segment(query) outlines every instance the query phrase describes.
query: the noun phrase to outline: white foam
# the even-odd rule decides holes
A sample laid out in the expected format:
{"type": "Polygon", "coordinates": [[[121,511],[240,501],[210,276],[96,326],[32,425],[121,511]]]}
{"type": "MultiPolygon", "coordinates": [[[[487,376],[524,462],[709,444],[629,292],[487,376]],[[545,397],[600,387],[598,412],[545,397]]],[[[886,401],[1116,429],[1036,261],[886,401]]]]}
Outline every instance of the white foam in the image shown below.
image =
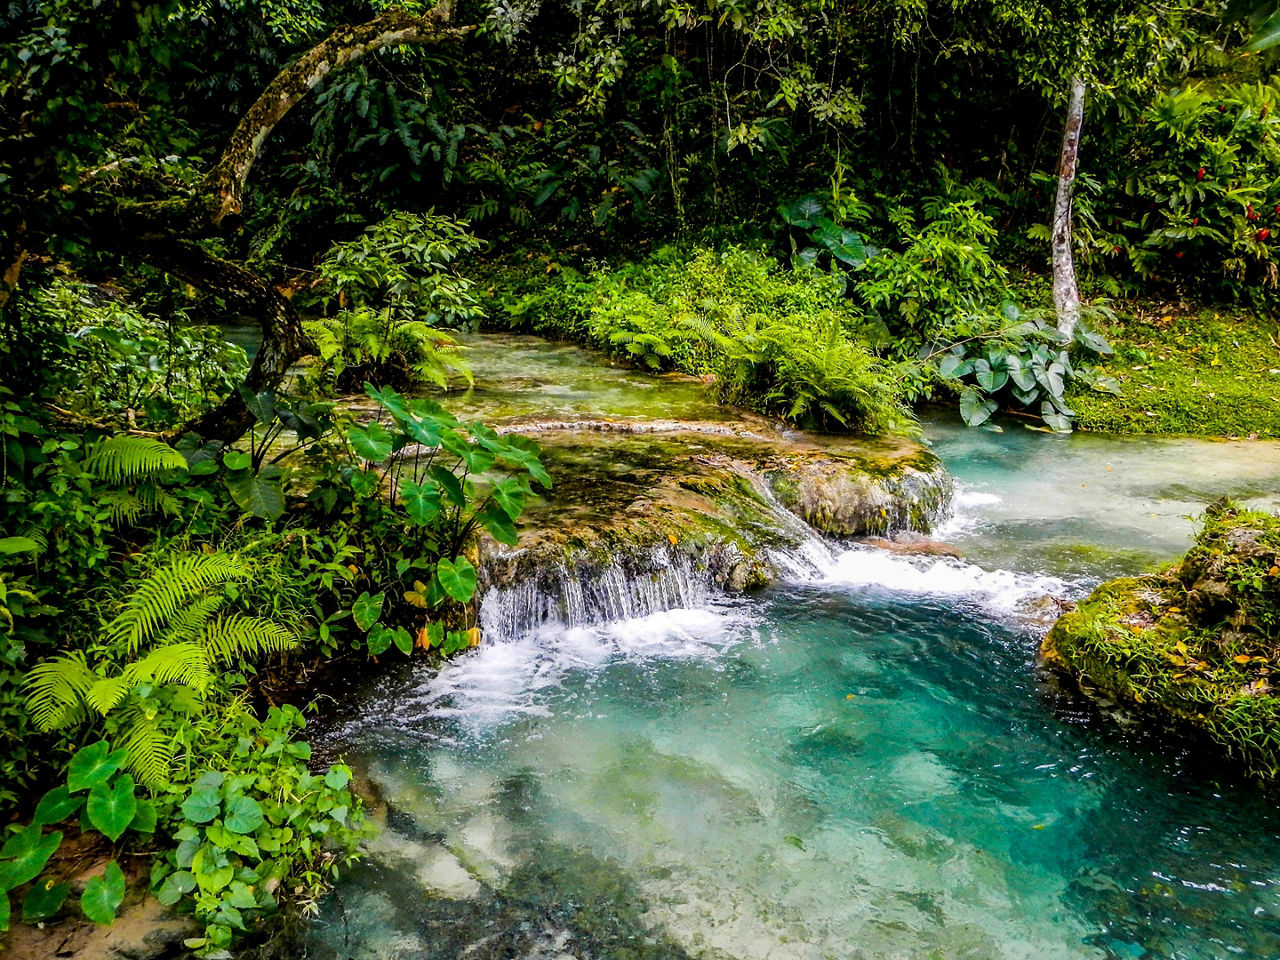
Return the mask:
{"type": "Polygon", "coordinates": [[[595,671],[609,662],[719,657],[725,648],[746,637],[752,618],[744,605],[725,601],[702,608],[680,608],[598,625],[569,627],[549,623],[508,642],[491,642],[446,663],[401,705],[397,715],[412,726],[422,714],[456,718],[470,729],[497,726],[517,715],[548,716],[546,689],[560,686],[568,676],[579,671],[595,671]]]}
{"type": "Polygon", "coordinates": [[[838,556],[822,581],[833,586],[882,590],[886,592],[927,597],[954,597],[970,599],[999,612],[1014,612],[1023,603],[1046,595],[1059,596],[1072,592],[1071,585],[1057,577],[1000,570],[989,570],[955,558],[906,557],[867,547],[855,547],[838,556]]]}

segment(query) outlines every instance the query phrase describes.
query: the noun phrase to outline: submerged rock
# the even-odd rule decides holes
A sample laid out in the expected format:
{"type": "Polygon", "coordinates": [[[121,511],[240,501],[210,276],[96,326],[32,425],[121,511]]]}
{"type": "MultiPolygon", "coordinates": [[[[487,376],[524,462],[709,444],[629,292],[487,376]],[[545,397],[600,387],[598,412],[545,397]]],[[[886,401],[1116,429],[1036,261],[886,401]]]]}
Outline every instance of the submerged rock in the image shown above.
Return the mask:
{"type": "Polygon", "coordinates": [[[1254,774],[1273,781],[1280,777],[1280,744],[1274,735],[1280,720],[1280,699],[1273,685],[1280,670],[1280,518],[1242,509],[1222,500],[1210,507],[1195,545],[1179,563],[1156,575],[1110,580],[1055,623],[1042,644],[1042,656],[1050,664],[1123,704],[1157,711],[1210,737],[1254,774]]]}

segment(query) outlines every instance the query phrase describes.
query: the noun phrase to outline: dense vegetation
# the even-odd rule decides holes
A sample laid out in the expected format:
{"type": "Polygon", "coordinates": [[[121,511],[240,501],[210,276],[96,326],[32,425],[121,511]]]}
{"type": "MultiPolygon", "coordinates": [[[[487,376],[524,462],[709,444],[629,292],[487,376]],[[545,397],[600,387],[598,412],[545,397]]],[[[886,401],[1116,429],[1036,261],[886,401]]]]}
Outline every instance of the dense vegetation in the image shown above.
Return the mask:
{"type": "Polygon", "coordinates": [[[64,910],[69,888],[47,869],[65,833],[87,836],[110,865],[79,897],[84,916],[107,924],[123,900],[122,852],[151,851],[149,888],[199,920],[198,953],[216,957],[283,901],[309,905],[367,830],[346,767],[311,768],[301,712],[313,670],[390,653],[444,656],[475,644],[476,536],[512,543],[526,499],[549,482],[532,443],[451,417],[443,391],[470,376],[453,334],[485,323],[582,341],[642,367],[700,375],[719,398],[811,428],[910,433],[917,404],[942,399],[980,426],[1005,407],[1043,428],[1276,435],[1272,304],[1280,276],[1280,84],[1273,54],[1241,55],[1251,35],[1264,51],[1277,32],[1270,7],[1040,0],[730,3],[474,3],[11,0],[0,8],[0,810],[11,826],[0,854],[0,931],[18,914],[34,923],[64,910]],[[1087,303],[1078,324],[1054,316],[1046,274],[1064,109],[1077,81],[1088,91],[1070,240],[1087,303]],[[1150,301],[1205,305],[1213,319],[1148,322],[1150,301]],[[251,357],[216,327],[234,321],[262,326],[251,357]]]}

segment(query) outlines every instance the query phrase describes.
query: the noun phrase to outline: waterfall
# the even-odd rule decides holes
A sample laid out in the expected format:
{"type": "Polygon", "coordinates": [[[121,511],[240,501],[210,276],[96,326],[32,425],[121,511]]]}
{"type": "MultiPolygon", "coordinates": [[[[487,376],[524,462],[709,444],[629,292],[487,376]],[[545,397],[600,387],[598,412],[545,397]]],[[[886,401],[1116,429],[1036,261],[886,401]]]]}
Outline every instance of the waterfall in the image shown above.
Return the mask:
{"type": "Polygon", "coordinates": [[[564,563],[522,579],[510,586],[492,587],[483,596],[480,609],[480,624],[486,638],[507,643],[548,624],[571,628],[639,618],[667,610],[705,606],[713,594],[712,576],[708,569],[697,569],[688,556],[655,546],[642,557],[597,567],[572,567],[564,563]]]}

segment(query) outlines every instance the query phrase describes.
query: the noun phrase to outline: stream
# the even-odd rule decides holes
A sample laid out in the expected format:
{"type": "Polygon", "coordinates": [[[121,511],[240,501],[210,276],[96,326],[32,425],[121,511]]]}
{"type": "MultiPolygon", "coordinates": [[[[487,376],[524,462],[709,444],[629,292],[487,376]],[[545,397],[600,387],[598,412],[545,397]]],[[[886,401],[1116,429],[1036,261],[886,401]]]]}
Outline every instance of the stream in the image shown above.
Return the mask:
{"type": "MultiPolygon", "coordinates": [[[[955,512],[938,535],[965,552],[965,561],[818,543],[792,576],[764,591],[732,599],[697,595],[687,607],[571,628],[547,624],[456,658],[439,671],[407,664],[351,689],[342,714],[312,731],[328,753],[345,757],[385,800],[380,833],[292,945],[290,956],[335,960],[624,958],[1025,960],[1280,957],[1280,812],[1203,747],[1081,698],[1038,669],[1035,654],[1042,630],[1019,613],[1021,603],[1048,594],[1079,597],[1102,579],[1168,562],[1188,545],[1195,513],[1224,493],[1280,510],[1280,445],[1048,435],[1010,424],[999,434],[933,421],[926,435],[958,482],[955,512]]],[[[472,364],[491,378],[454,406],[463,415],[518,415],[685,416],[705,402],[690,387],[615,369],[584,352],[525,338],[475,340],[472,364]]]]}

